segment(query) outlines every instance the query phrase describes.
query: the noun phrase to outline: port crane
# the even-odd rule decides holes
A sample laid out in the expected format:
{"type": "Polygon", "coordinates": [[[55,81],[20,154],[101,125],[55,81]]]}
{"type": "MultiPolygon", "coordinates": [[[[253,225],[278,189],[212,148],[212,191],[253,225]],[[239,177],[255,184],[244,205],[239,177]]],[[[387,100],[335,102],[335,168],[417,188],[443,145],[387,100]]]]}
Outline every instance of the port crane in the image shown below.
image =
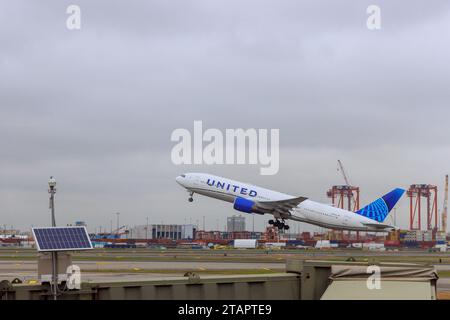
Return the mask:
{"type": "MultiPolygon", "coordinates": [[[[343,177],[347,187],[351,187],[351,185],[348,176],[345,171],[344,167],[341,161],[342,160],[337,160],[338,162],[338,166],[337,170],[340,171],[343,177]]],[[[354,197],[353,192],[351,192],[347,195],[351,198],[352,206],[354,209],[356,201],[354,197]]]]}
{"type": "Polygon", "coordinates": [[[338,172],[339,170],[342,174],[344,179],[347,186],[350,186],[351,185],[347,176],[344,169],[342,162],[339,159],[338,161],[338,172]]]}
{"type": "Polygon", "coordinates": [[[442,214],[442,230],[446,235],[447,229],[447,220],[448,202],[448,189],[449,177],[450,176],[446,175],[445,180],[445,190],[443,207],[442,214]]]}

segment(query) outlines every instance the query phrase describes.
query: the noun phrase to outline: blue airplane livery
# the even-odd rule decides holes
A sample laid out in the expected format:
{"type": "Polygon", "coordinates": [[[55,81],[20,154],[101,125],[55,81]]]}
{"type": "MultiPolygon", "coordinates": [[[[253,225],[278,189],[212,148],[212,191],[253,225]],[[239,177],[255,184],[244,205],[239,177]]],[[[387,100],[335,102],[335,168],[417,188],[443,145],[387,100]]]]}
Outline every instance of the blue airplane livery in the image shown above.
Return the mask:
{"type": "Polygon", "coordinates": [[[233,192],[238,192],[236,191],[240,190],[238,193],[242,195],[247,195],[251,197],[256,197],[258,192],[254,190],[250,190],[246,188],[241,187],[237,185],[233,185],[229,183],[225,182],[221,182],[220,180],[216,180],[209,178],[208,177],[207,184],[210,186],[214,186],[219,189],[230,191],[230,187],[233,192]]]}

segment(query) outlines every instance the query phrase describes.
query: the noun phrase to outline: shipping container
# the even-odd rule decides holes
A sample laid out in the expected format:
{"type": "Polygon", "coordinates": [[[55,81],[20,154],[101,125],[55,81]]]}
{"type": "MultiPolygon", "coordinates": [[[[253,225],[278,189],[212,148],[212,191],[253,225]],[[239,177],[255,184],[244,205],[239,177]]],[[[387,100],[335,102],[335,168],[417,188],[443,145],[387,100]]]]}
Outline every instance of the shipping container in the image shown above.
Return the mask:
{"type": "Polygon", "coordinates": [[[400,241],[392,240],[386,240],[384,243],[385,246],[388,247],[399,247],[401,245],[400,241]]]}
{"type": "Polygon", "coordinates": [[[255,239],[235,239],[233,242],[233,247],[236,248],[243,249],[247,249],[256,248],[257,244],[257,240],[255,239]]]}
{"type": "Polygon", "coordinates": [[[416,241],[406,241],[402,244],[405,245],[407,247],[418,247],[419,245],[420,244],[416,241]]]}
{"type": "Polygon", "coordinates": [[[318,240],[316,243],[315,248],[321,249],[330,248],[331,248],[331,244],[329,240],[318,240]]]}
{"type": "Polygon", "coordinates": [[[305,242],[302,240],[289,240],[287,241],[286,242],[286,246],[291,246],[304,245],[305,242]]]}
{"type": "Polygon", "coordinates": [[[275,248],[279,249],[286,246],[286,243],[284,242],[267,242],[266,244],[265,242],[265,247],[268,248],[275,248]]]}

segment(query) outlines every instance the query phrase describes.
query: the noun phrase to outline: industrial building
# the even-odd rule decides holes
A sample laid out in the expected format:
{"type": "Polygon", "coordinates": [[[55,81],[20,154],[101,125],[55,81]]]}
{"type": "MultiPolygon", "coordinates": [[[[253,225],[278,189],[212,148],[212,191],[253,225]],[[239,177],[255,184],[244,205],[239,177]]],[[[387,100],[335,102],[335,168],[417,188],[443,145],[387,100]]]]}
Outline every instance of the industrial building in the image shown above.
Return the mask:
{"type": "Polygon", "coordinates": [[[0,225],[0,237],[4,237],[5,238],[16,235],[16,234],[20,234],[20,230],[16,229],[15,230],[12,226],[8,229],[6,225],[5,224],[2,228],[0,225]]]}
{"type": "Polygon", "coordinates": [[[191,224],[184,225],[170,224],[150,224],[148,225],[139,225],[134,227],[129,230],[129,237],[133,239],[159,239],[182,240],[189,240],[194,239],[195,230],[195,226],[191,224]]]}
{"type": "Polygon", "coordinates": [[[227,220],[227,231],[230,232],[242,232],[246,230],[245,225],[245,217],[244,217],[240,215],[233,215],[235,216],[228,217],[227,220]]]}
{"type": "Polygon", "coordinates": [[[211,231],[206,231],[200,230],[195,233],[195,240],[206,240],[210,241],[219,240],[224,240],[245,239],[261,239],[265,236],[263,232],[237,231],[235,232],[211,231]]]}

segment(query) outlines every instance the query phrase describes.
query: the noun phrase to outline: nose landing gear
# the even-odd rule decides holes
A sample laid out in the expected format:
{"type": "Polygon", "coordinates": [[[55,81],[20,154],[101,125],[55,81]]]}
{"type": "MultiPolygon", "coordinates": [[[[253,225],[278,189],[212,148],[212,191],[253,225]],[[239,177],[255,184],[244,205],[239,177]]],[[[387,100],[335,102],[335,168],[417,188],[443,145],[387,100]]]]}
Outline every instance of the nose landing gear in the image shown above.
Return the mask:
{"type": "Polygon", "coordinates": [[[189,202],[193,202],[193,196],[194,192],[189,192],[189,196],[188,200],[189,202]]]}
{"type": "Polygon", "coordinates": [[[279,229],[280,230],[289,230],[289,226],[285,224],[285,222],[283,218],[281,221],[278,219],[274,220],[269,220],[269,224],[272,225],[273,225],[279,229]]]}

